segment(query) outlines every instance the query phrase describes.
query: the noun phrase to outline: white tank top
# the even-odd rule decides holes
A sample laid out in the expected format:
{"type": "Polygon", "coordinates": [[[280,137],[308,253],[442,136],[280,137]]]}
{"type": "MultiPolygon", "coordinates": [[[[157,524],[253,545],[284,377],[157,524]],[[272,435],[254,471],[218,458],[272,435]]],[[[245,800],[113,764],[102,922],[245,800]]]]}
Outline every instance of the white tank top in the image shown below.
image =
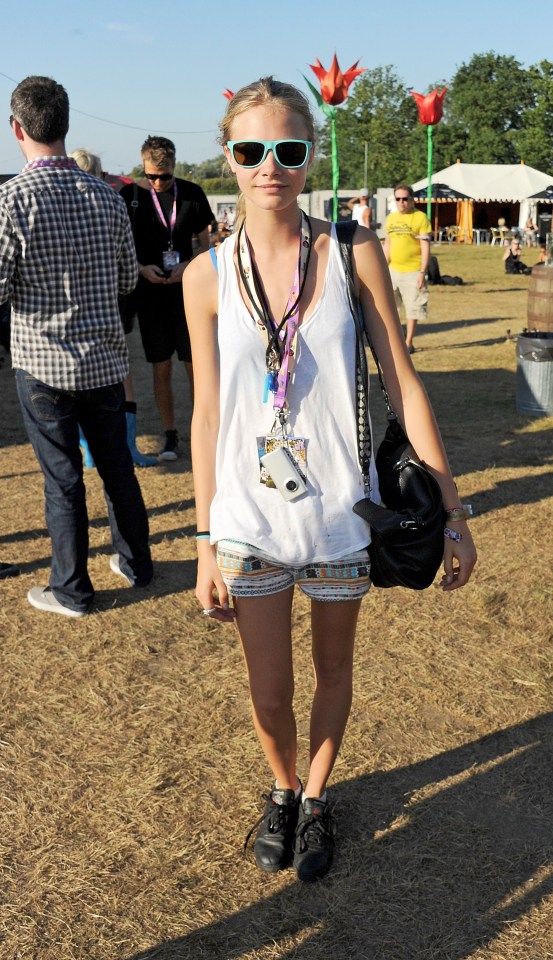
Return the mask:
{"type": "Polygon", "coordinates": [[[366,226],[364,219],[364,212],[369,209],[368,206],[364,206],[360,204],[355,204],[352,209],[352,219],[361,225],[366,226]]]}
{"type": "MultiPolygon", "coordinates": [[[[227,238],[219,247],[218,342],[220,354],[220,423],[216,460],[216,493],[211,507],[210,526],[212,541],[233,540],[250,545],[284,565],[303,565],[309,562],[339,559],[366,546],[370,540],[369,526],[352,511],[353,504],[365,496],[357,451],[355,383],[355,324],[348,305],[346,283],[334,227],[322,295],[299,328],[294,369],[287,393],[292,435],[306,439],[308,492],[298,500],[286,502],[278,491],[259,482],[258,440],[270,433],[274,418],[271,401],[262,403],[265,374],[265,345],[242,299],[233,260],[237,235],[227,238]]],[[[377,478],[372,464],[371,487],[377,492],[377,478]]]]}

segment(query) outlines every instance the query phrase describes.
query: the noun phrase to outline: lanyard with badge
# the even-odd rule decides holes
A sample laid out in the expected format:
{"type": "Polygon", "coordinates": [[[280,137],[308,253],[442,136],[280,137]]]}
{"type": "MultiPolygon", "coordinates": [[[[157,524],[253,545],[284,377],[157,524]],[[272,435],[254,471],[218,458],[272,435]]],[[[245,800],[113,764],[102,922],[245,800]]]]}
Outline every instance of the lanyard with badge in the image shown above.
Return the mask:
{"type": "Polygon", "coordinates": [[[179,252],[173,248],[172,238],[177,216],[177,185],[175,180],[173,180],[173,201],[169,223],[167,222],[156,192],[150,185],[150,192],[155,209],[161,222],[167,229],[169,233],[169,244],[167,249],[162,252],[163,269],[169,276],[173,269],[180,261],[180,256],[179,252]]]}
{"type": "Polygon", "coordinates": [[[305,286],[311,249],[311,225],[308,217],[301,210],[301,224],[299,236],[299,254],[288,299],[282,320],[278,325],[271,315],[258,271],[253,261],[251,248],[244,222],[240,229],[237,240],[238,266],[243,285],[253,310],[258,330],[266,345],[266,369],[263,385],[263,403],[268,402],[269,394],[273,395],[274,422],[268,436],[258,438],[257,444],[260,463],[260,481],[270,487],[278,486],[286,499],[294,499],[299,493],[288,496],[269,473],[264,462],[266,456],[282,449],[297,468],[304,493],[306,476],[306,438],[294,437],[290,433],[287,393],[293,368],[299,320],[299,304],[305,286]]]}

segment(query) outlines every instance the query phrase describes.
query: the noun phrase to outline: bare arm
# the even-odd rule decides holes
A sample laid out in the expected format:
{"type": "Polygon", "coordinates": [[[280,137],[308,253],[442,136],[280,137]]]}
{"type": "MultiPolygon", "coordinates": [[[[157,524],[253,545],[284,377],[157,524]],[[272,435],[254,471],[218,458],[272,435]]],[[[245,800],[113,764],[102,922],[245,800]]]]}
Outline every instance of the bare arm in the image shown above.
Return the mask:
{"type": "MultiPolygon", "coordinates": [[[[389,275],[379,241],[374,237],[356,233],[353,254],[367,331],[381,364],[390,399],[418,456],[433,474],[439,483],[445,507],[449,509],[461,505],[432,409],[422,383],[416,372],[407,349],[396,308],[389,275]]],[[[476,561],[476,552],[467,523],[463,521],[453,525],[463,535],[460,542],[445,539],[443,588],[447,591],[463,585],[468,581],[476,561]]]]}
{"type": "MultiPolygon", "coordinates": [[[[192,460],[198,530],[207,531],[210,526],[210,508],[216,489],[215,459],[219,426],[219,361],[217,339],[217,302],[218,284],[217,275],[210,257],[208,253],[192,261],[183,275],[183,293],[192,349],[195,391],[191,431],[192,460]]],[[[216,608],[212,618],[228,622],[234,618],[234,611],[229,605],[228,593],[217,567],[215,548],[207,539],[197,540],[198,564],[196,595],[204,609],[216,608]]]]}
{"type": "Polygon", "coordinates": [[[421,274],[422,272],[426,273],[428,269],[430,262],[430,258],[431,246],[429,238],[420,238],[421,258],[421,274]]]}
{"type": "Polygon", "coordinates": [[[426,284],[426,275],[430,261],[430,240],[422,237],[419,240],[421,252],[421,266],[417,282],[418,289],[422,289],[426,284]]]}

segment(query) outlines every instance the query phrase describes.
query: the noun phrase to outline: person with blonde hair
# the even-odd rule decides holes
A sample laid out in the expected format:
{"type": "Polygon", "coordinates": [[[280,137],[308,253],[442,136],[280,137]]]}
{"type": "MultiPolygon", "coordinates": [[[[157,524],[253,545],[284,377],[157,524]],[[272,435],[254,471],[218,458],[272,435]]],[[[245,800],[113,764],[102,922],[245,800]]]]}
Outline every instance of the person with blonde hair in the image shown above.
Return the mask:
{"type": "Polygon", "coordinates": [[[86,148],[77,148],[67,154],[72,157],[76,162],[80,169],[103,180],[103,171],[100,157],[90,151],[86,148]]]}
{"type": "MultiPolygon", "coordinates": [[[[255,728],[274,779],[252,846],[259,869],[273,873],[292,863],[301,881],[314,881],[326,874],[333,860],[335,825],[326,789],[342,740],[351,707],[354,639],[361,601],[370,588],[369,528],[351,509],[365,495],[357,444],[355,392],[355,328],[334,224],[307,217],[297,205],[314,155],[315,127],[306,97],[294,87],[268,76],[236,92],[221,124],[221,144],[242,195],[245,214],[238,231],[221,244],[216,255],[202,254],[186,268],[183,286],[192,347],[196,394],[192,425],[192,451],[197,520],[198,572],[196,594],[205,617],[238,626],[248,675],[255,728]],[[293,704],[292,603],[296,583],[311,601],[312,656],[315,684],[310,723],[310,758],[304,786],[297,775],[297,729],[293,704]]],[[[392,400],[416,450],[436,478],[452,522],[446,527],[443,590],[450,592],[467,583],[477,557],[428,399],[412,364],[400,326],[386,262],[377,235],[359,225],[353,243],[355,281],[370,337],[380,358],[392,400]]]]}

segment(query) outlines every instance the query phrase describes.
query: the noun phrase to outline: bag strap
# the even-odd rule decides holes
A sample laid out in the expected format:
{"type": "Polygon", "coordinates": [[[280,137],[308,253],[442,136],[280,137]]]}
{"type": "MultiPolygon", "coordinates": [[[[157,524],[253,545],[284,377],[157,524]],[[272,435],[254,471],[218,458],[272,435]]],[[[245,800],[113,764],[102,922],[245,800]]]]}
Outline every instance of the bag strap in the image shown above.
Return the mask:
{"type": "Polygon", "coordinates": [[[138,184],[133,180],[132,199],[130,203],[131,212],[130,216],[131,224],[131,228],[133,236],[135,239],[136,216],[136,212],[139,205],[138,200],[138,184]]]}
{"type": "Polygon", "coordinates": [[[349,306],[354,320],[356,331],[356,367],[355,372],[357,436],[358,452],[362,476],[367,495],[370,493],[370,467],[372,451],[372,440],[368,406],[369,388],[368,367],[364,343],[365,327],[361,306],[355,290],[352,255],[352,242],[357,225],[356,221],[338,221],[335,226],[339,247],[345,273],[349,306]]]}
{"type": "Polygon", "coordinates": [[[357,221],[348,220],[335,223],[336,233],[345,273],[349,304],[354,319],[356,330],[356,378],[357,424],[359,458],[365,487],[370,492],[369,472],[372,446],[368,401],[369,392],[368,369],[365,348],[365,338],[371,351],[378,374],[380,386],[387,409],[388,420],[398,422],[398,418],[393,408],[386,388],[380,363],[374,347],[369,337],[360,301],[355,289],[352,254],[353,239],[357,226],[357,221]]]}

